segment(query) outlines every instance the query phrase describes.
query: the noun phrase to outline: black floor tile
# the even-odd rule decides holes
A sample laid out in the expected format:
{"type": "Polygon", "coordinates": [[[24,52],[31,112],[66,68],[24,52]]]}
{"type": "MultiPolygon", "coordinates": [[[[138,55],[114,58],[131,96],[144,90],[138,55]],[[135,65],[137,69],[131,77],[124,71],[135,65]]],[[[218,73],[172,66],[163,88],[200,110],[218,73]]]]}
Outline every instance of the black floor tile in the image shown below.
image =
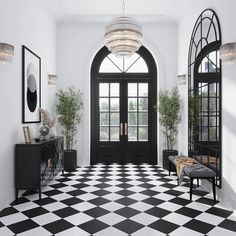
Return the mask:
{"type": "Polygon", "coordinates": [[[129,219],[125,220],[113,226],[114,227],[130,235],[131,234],[140,229],[144,227],[145,226],[141,224],[136,222],[129,219]]]}
{"type": "Polygon", "coordinates": [[[226,210],[221,208],[213,207],[209,209],[206,211],[206,212],[211,214],[226,218],[232,214],[234,212],[226,210]]]}
{"type": "Polygon", "coordinates": [[[17,223],[9,225],[8,226],[9,229],[16,234],[19,234],[25,231],[27,231],[34,228],[38,227],[39,225],[37,224],[33,221],[29,219],[27,220],[21,221],[17,223]]]}
{"type": "Polygon", "coordinates": [[[207,198],[203,197],[196,200],[196,202],[199,202],[205,204],[214,206],[215,205],[219,202],[217,200],[215,203],[213,199],[211,199],[207,198]]]}
{"type": "Polygon", "coordinates": [[[63,231],[68,229],[74,227],[74,225],[62,219],[61,220],[55,221],[51,223],[44,225],[43,228],[44,228],[50,232],[50,233],[55,234],[56,234],[63,231]]]}
{"type": "Polygon", "coordinates": [[[69,186],[67,185],[62,183],[59,183],[55,184],[49,186],[56,189],[61,188],[69,186]]]}
{"type": "Polygon", "coordinates": [[[174,196],[178,196],[183,194],[183,192],[171,189],[171,190],[166,191],[163,193],[169,194],[174,196]]]}
{"type": "Polygon", "coordinates": [[[170,202],[184,206],[189,205],[187,204],[191,203],[191,201],[183,198],[178,197],[174,198],[168,201],[170,202]]]}
{"type": "Polygon", "coordinates": [[[55,189],[56,190],[52,190],[44,192],[43,193],[44,195],[51,196],[63,193],[63,192],[60,191],[55,189]]]}
{"type": "Polygon", "coordinates": [[[149,227],[159,231],[166,234],[169,234],[175,230],[180,226],[178,225],[177,225],[168,221],[161,219],[158,220],[149,225],[149,227]]]}
{"type": "Polygon", "coordinates": [[[216,226],[200,221],[195,219],[192,220],[188,222],[184,225],[183,226],[192,230],[194,230],[200,233],[205,234],[206,234],[216,226]]]}
{"type": "Polygon", "coordinates": [[[127,218],[129,218],[135,215],[140,213],[141,212],[132,208],[126,207],[123,208],[116,211],[115,212],[115,213],[127,218]]]}
{"type": "Polygon", "coordinates": [[[62,218],[63,218],[79,213],[79,211],[74,209],[75,208],[68,207],[64,208],[63,208],[52,212],[55,214],[62,218]]]}
{"type": "Polygon", "coordinates": [[[158,207],[154,207],[150,209],[144,212],[153,216],[155,216],[159,218],[162,218],[171,213],[172,212],[158,207]]]}
{"type": "Polygon", "coordinates": [[[116,202],[125,206],[128,206],[137,202],[137,201],[131,198],[125,197],[120,199],[119,199],[114,202],[116,202]]]}
{"type": "Polygon", "coordinates": [[[13,214],[18,212],[15,208],[11,207],[10,207],[3,209],[0,213],[0,217],[2,217],[13,214]]]}
{"type": "Polygon", "coordinates": [[[109,211],[104,209],[100,207],[96,207],[91,209],[90,209],[86,211],[83,212],[88,215],[89,215],[94,218],[97,218],[106,214],[110,213],[109,211]]]}
{"type": "Polygon", "coordinates": [[[191,217],[193,218],[201,214],[202,212],[191,208],[185,207],[179,209],[175,212],[189,217],[191,217]]]}
{"type": "Polygon", "coordinates": [[[42,207],[38,207],[28,210],[22,212],[23,214],[30,218],[36,217],[37,216],[42,215],[49,212],[50,211],[48,211],[42,207]]]}
{"type": "Polygon", "coordinates": [[[152,196],[159,194],[159,192],[157,191],[152,190],[149,189],[145,190],[139,193],[144,194],[151,197],[152,196]]]}
{"type": "Polygon", "coordinates": [[[40,206],[46,205],[49,204],[56,202],[56,200],[49,197],[45,198],[40,199],[42,200],[37,200],[33,202],[37,204],[40,206]]]}
{"type": "Polygon", "coordinates": [[[109,191],[102,189],[104,190],[98,190],[93,192],[93,194],[97,195],[98,196],[102,196],[106,195],[110,193],[109,191]]]}
{"type": "Polygon", "coordinates": [[[29,202],[31,201],[23,197],[21,197],[11,203],[11,207],[12,206],[24,203],[29,202]]]}
{"type": "Polygon", "coordinates": [[[72,196],[79,196],[83,194],[88,193],[82,190],[78,189],[79,190],[75,190],[67,192],[67,194],[71,195],[72,196]]]}
{"type": "Polygon", "coordinates": [[[232,231],[236,232],[236,222],[228,219],[224,220],[223,222],[218,225],[218,226],[232,231]]]}
{"type": "Polygon", "coordinates": [[[69,206],[71,206],[82,202],[84,201],[80,199],[75,197],[73,197],[60,201],[63,203],[69,206]]]}
{"type": "Polygon", "coordinates": [[[142,202],[155,206],[159,205],[160,204],[166,202],[164,200],[158,199],[154,197],[149,197],[151,198],[144,199],[142,202]]]}
{"type": "Polygon", "coordinates": [[[127,196],[126,197],[131,195],[135,193],[135,192],[125,189],[123,190],[121,190],[117,192],[116,193],[123,196],[127,196]]]}
{"type": "Polygon", "coordinates": [[[78,227],[91,234],[93,234],[102,230],[108,227],[109,227],[109,225],[102,222],[96,219],[89,221],[78,226],[78,227]]]}
{"type": "Polygon", "coordinates": [[[100,197],[87,201],[95,205],[99,206],[107,203],[110,202],[109,200],[102,197],[100,197]]]}
{"type": "Polygon", "coordinates": [[[80,189],[87,187],[88,187],[90,186],[84,183],[77,183],[79,184],[72,185],[72,187],[80,189]]]}

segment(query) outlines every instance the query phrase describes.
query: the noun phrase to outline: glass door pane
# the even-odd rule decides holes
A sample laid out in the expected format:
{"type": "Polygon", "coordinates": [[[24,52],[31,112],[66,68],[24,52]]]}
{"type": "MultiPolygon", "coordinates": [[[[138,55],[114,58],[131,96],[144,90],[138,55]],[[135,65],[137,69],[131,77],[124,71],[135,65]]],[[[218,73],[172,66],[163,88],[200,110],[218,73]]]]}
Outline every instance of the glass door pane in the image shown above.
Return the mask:
{"type": "Polygon", "coordinates": [[[120,84],[118,83],[99,83],[99,141],[103,142],[116,141],[120,141],[120,84]]]}
{"type": "Polygon", "coordinates": [[[128,83],[128,141],[137,142],[141,141],[143,142],[147,142],[148,140],[148,83],[128,83]]]}

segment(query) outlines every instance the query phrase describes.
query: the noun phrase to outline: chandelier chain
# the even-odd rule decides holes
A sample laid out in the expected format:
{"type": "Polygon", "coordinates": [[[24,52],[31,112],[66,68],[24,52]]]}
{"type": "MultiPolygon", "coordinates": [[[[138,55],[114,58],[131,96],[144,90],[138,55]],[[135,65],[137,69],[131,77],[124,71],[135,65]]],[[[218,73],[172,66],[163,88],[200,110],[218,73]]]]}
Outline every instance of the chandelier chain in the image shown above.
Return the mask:
{"type": "Polygon", "coordinates": [[[125,4],[124,0],[123,1],[122,6],[122,10],[124,16],[125,10],[125,4]]]}

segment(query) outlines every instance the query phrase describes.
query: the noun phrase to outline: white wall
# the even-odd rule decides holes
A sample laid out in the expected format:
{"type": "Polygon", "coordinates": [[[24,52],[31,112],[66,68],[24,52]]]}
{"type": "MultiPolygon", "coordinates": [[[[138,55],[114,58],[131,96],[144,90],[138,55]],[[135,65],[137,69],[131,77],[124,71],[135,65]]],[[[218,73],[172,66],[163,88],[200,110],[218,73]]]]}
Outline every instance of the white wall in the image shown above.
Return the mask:
{"type": "MultiPolygon", "coordinates": [[[[78,165],[87,165],[90,161],[90,68],[94,57],[100,48],[104,46],[104,32],[105,24],[96,24],[80,24],[68,25],[70,24],[59,25],[58,30],[58,69],[59,87],[64,88],[73,85],[81,90],[83,94],[84,105],[83,118],[79,126],[78,136],[77,138],[78,142],[76,148],[78,151],[78,165]]],[[[176,25],[172,24],[143,25],[144,45],[152,54],[158,64],[159,80],[159,88],[168,88],[176,83],[177,67],[176,61],[177,55],[177,45],[176,40],[177,34],[176,29],[176,25]]],[[[162,141],[160,137],[159,146],[159,153],[161,153],[162,147],[162,141]]]]}
{"type": "MultiPolygon", "coordinates": [[[[0,210],[8,203],[14,200],[14,147],[15,143],[23,141],[22,122],[22,58],[22,45],[25,45],[41,57],[42,76],[41,80],[42,86],[42,94],[41,101],[42,107],[50,109],[48,99],[49,94],[47,83],[47,73],[53,74],[56,73],[56,26],[53,20],[46,11],[40,0],[6,0],[8,1],[0,0],[1,11],[0,18],[0,42],[11,43],[15,48],[15,56],[11,65],[6,65],[0,64],[0,107],[1,111],[0,122],[1,126],[0,139],[1,146],[0,151],[0,210]]],[[[30,124],[33,138],[38,136],[38,130],[39,124],[30,124]]]]}
{"type": "MultiPolygon", "coordinates": [[[[236,84],[235,80],[236,68],[236,64],[225,66],[223,64],[222,71],[222,169],[222,189],[217,191],[222,204],[225,206],[235,210],[236,208],[236,148],[235,150],[236,142],[236,130],[235,126],[236,122],[236,110],[234,105],[236,98],[236,84]]],[[[187,70],[188,48],[192,31],[197,18],[204,9],[209,8],[213,9],[218,15],[221,27],[222,35],[222,44],[236,41],[236,31],[233,30],[236,19],[235,11],[236,7],[236,0],[228,0],[224,1],[220,0],[198,0],[196,5],[194,0],[188,0],[184,7],[186,10],[178,26],[178,74],[186,74],[187,70]]],[[[181,127],[182,128],[181,137],[179,140],[179,148],[183,153],[187,154],[187,123],[182,122],[181,127]]],[[[186,109],[184,116],[186,122],[187,113],[186,109]]],[[[186,92],[184,97],[187,99],[186,92]]]]}

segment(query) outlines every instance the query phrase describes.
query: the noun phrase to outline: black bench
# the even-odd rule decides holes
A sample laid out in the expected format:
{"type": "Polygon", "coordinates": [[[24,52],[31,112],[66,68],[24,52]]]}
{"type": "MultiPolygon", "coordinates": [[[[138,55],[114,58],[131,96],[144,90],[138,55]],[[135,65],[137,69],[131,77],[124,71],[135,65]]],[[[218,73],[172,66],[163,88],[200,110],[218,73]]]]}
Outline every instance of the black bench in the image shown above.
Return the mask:
{"type": "MultiPolygon", "coordinates": [[[[193,182],[195,178],[198,182],[199,184],[199,179],[210,179],[212,183],[213,195],[214,201],[216,201],[216,200],[215,179],[216,175],[215,171],[207,167],[200,163],[197,163],[197,164],[186,166],[183,168],[183,174],[189,177],[190,179],[190,200],[192,200],[192,194],[193,182]]],[[[176,158],[178,158],[178,156],[170,156],[168,157],[169,161],[169,177],[170,175],[171,169],[171,165],[177,166],[176,165],[176,158]]]]}

